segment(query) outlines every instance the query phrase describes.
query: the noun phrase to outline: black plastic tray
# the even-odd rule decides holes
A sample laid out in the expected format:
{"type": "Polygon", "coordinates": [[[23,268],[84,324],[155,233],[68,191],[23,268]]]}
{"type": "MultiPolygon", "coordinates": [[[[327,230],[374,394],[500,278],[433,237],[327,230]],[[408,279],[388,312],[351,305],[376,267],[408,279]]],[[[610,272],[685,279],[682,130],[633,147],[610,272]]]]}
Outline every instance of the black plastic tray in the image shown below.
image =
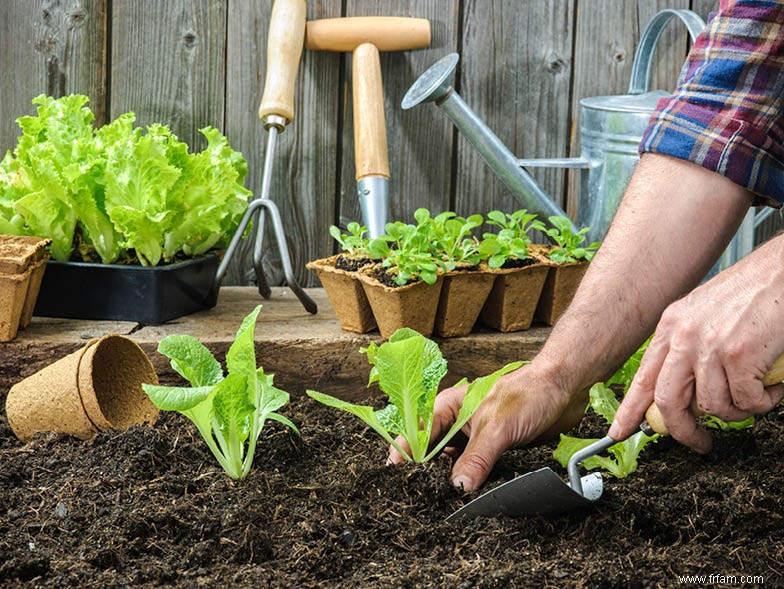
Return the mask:
{"type": "Polygon", "coordinates": [[[164,266],[152,267],[48,261],[34,313],[41,316],[82,319],[133,321],[152,324],[161,323],[200,310],[214,307],[217,301],[218,288],[214,283],[219,261],[217,256],[210,254],[164,266]]]}

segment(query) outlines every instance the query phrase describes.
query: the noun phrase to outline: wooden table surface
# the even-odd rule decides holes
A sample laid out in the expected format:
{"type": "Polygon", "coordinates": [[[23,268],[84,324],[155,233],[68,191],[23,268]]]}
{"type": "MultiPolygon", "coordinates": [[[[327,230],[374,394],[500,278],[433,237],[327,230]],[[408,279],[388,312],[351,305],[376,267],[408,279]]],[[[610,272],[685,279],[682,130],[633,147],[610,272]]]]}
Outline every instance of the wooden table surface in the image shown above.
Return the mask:
{"type": "MultiPolygon", "coordinates": [[[[306,291],[318,303],[319,311],[314,315],[307,313],[292,292],[284,287],[275,287],[271,299],[264,301],[253,287],[223,287],[216,308],[185,316],[161,325],[144,325],[132,322],[72,320],[38,317],[11,342],[0,344],[0,398],[17,381],[83,346],[88,340],[111,333],[124,335],[136,341],[150,356],[162,382],[175,384],[179,378],[171,369],[166,358],[156,352],[157,344],[164,337],[174,334],[190,334],[204,343],[222,362],[242,319],[258,304],[264,305],[256,327],[257,362],[276,377],[276,385],[294,394],[302,394],[307,387],[350,399],[364,395],[369,369],[365,356],[358,349],[372,341],[382,341],[378,333],[358,334],[342,331],[323,288],[313,288],[306,291]]],[[[464,338],[437,339],[449,364],[450,373],[445,382],[454,382],[464,376],[472,378],[488,373],[511,361],[530,359],[539,351],[551,328],[535,327],[526,331],[505,334],[481,329],[464,338]]]]}

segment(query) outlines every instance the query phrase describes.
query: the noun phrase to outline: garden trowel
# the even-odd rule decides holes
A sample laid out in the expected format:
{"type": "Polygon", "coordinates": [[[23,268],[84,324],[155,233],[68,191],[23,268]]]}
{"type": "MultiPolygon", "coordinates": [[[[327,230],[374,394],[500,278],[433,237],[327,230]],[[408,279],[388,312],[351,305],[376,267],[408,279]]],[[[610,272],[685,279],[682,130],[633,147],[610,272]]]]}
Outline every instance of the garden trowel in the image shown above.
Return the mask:
{"type": "MultiPolygon", "coordinates": [[[[606,450],[611,446],[622,441],[607,436],[577,452],[570,459],[567,466],[569,482],[547,467],[517,477],[485,493],[445,518],[447,522],[456,522],[465,518],[479,516],[504,516],[517,517],[533,515],[554,516],[588,506],[600,498],[603,490],[602,474],[592,473],[581,477],[578,467],[583,461],[606,450]]],[[[669,432],[655,403],[648,408],[640,428],[646,435],[660,434],[665,436],[669,432]]],[[[784,382],[784,354],[781,354],[761,381],[765,387],[784,382]]],[[[702,414],[694,403],[691,410],[697,415],[702,414]]]]}

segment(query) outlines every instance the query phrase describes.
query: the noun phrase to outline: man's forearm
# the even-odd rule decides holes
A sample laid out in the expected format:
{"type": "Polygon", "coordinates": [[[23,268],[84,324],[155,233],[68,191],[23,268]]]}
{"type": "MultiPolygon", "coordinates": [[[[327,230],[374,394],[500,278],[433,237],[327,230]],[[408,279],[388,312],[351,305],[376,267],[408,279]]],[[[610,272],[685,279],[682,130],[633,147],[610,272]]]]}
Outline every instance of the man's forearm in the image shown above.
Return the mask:
{"type": "Polygon", "coordinates": [[[602,247],[592,262],[570,307],[555,326],[550,337],[534,363],[551,370],[567,390],[578,392],[609,375],[650,335],[665,307],[697,285],[718,258],[737,229],[751,202],[751,193],[721,176],[690,163],[660,155],[645,154],[637,169],[602,247]]]}

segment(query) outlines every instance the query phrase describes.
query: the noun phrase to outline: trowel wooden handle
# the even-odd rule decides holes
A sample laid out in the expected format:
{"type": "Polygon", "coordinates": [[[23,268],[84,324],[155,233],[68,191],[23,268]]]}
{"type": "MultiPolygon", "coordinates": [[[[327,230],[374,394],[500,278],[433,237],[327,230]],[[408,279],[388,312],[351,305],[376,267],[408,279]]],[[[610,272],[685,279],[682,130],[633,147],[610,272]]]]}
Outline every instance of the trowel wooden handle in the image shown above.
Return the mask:
{"type": "Polygon", "coordinates": [[[263,119],[270,114],[286,118],[286,124],[294,118],[294,103],[295,83],[304,41],[306,17],[306,0],[275,0],[272,8],[268,36],[265,86],[258,116],[263,119]]]}
{"type": "Polygon", "coordinates": [[[314,20],[307,23],[305,44],[307,49],[340,52],[351,52],[362,43],[372,43],[381,51],[397,51],[429,47],[431,37],[429,20],[420,18],[394,17],[352,17],[314,20]]]}
{"type": "MultiPolygon", "coordinates": [[[[652,430],[662,435],[668,435],[669,432],[665,424],[660,411],[657,405],[654,403],[646,410],[645,419],[652,430]]],[[[784,381],[784,353],[777,358],[769,371],[764,376],[762,380],[763,385],[767,387],[784,381]]],[[[694,398],[690,409],[695,416],[699,417],[702,413],[694,398]]]]}
{"type": "Polygon", "coordinates": [[[375,45],[365,42],[355,49],[353,55],[353,82],[354,144],[355,150],[356,180],[369,176],[390,177],[381,72],[379,52],[375,45]]]}

